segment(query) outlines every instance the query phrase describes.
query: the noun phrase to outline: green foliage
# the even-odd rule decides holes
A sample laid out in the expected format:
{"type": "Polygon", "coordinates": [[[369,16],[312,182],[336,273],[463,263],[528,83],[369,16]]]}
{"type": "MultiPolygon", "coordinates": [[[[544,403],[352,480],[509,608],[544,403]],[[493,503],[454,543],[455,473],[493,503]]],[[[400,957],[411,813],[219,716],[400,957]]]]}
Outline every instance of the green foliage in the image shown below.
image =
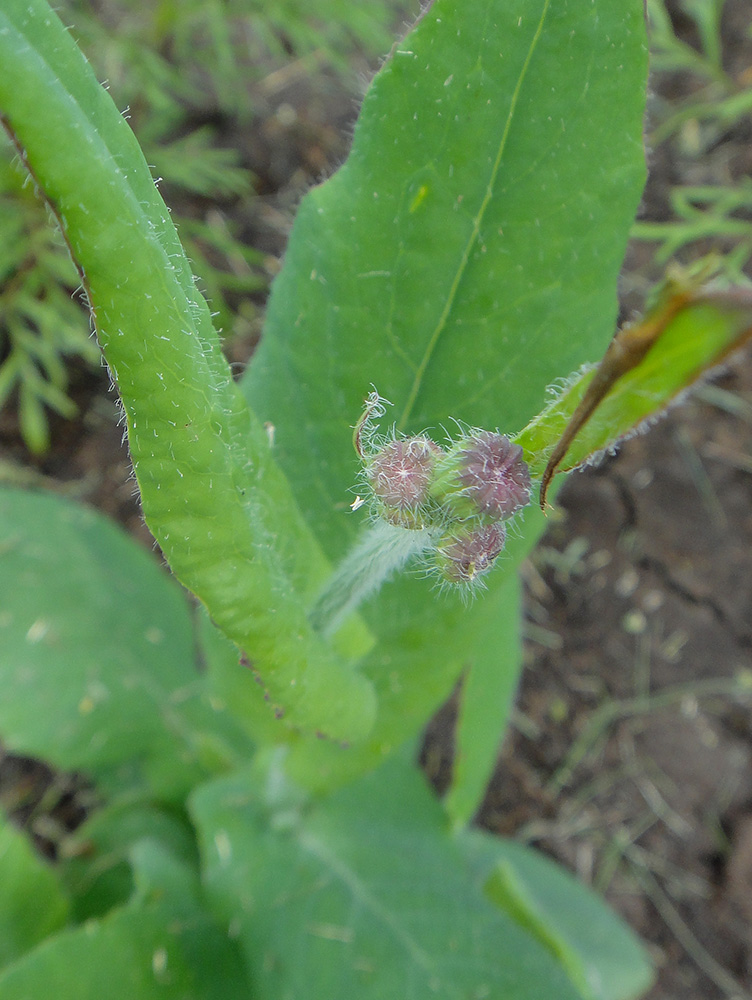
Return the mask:
{"type": "Polygon", "coordinates": [[[169,799],[179,799],[202,776],[234,757],[232,725],[225,727],[206,697],[204,680],[197,675],[190,614],[181,590],[116,527],[94,512],[51,496],[9,489],[0,492],[0,520],[13,528],[5,535],[0,570],[0,587],[5,595],[1,625],[3,654],[0,664],[1,683],[16,695],[0,701],[0,730],[7,748],[44,758],[60,769],[82,769],[95,777],[103,789],[148,786],[169,799]]]}
{"type": "Polygon", "coordinates": [[[0,969],[17,959],[66,923],[69,907],[68,900],[53,869],[38,857],[27,837],[11,825],[4,817],[0,814],[0,969]]]}
{"type": "Polygon", "coordinates": [[[105,919],[69,928],[59,933],[0,973],[0,993],[8,1000],[24,1000],[31,996],[75,997],[79,1000],[97,1000],[111,994],[131,1000],[185,1000],[188,996],[207,1000],[248,1000],[248,981],[236,949],[212,918],[197,905],[188,901],[177,907],[173,895],[171,904],[157,899],[115,910],[105,919]]]}
{"type": "Polygon", "coordinates": [[[32,163],[45,175],[44,185],[83,274],[101,345],[123,400],[131,454],[146,518],[178,578],[205,603],[213,618],[242,649],[250,649],[273,702],[289,713],[289,721],[343,740],[355,738],[372,723],[375,707],[370,684],[315,636],[291,581],[312,586],[325,567],[279,471],[270,458],[268,436],[243,401],[220,350],[206,302],[198,292],[172,222],[156,190],[136,140],[67,36],[58,34],[57,24],[15,12],[14,35],[25,39],[23,48],[9,40],[3,51],[8,73],[0,81],[0,100],[13,110],[8,122],[32,163]],[[44,46],[46,57],[29,67],[24,46],[44,46]],[[15,102],[9,92],[25,69],[29,84],[15,102]],[[44,100],[50,117],[43,119],[32,112],[44,100]],[[278,553],[271,542],[276,536],[287,551],[278,553]],[[73,129],[80,142],[72,147],[67,137],[73,129]],[[154,278],[169,273],[169,281],[154,278]]]}
{"type": "Polygon", "coordinates": [[[306,996],[313,982],[321,997],[360,997],[369,1000],[400,995],[415,1000],[462,997],[511,997],[528,1000],[547,995],[574,1000],[579,994],[552,958],[471,884],[457,846],[446,836],[441,809],[412,768],[393,764],[310,808],[285,794],[285,787],[275,783],[271,798],[265,798],[256,775],[239,773],[198,790],[191,805],[200,832],[209,896],[226,921],[238,920],[239,940],[250,967],[259,970],[255,986],[258,999],[306,996]],[[294,956],[288,948],[291,936],[299,943],[294,956]],[[524,965],[514,960],[523,950],[527,956],[524,965]]]}
{"type": "Polygon", "coordinates": [[[297,66],[329,68],[353,86],[351,61],[354,51],[372,59],[389,48],[395,10],[403,10],[403,3],[393,0],[353,4],[345,0],[180,0],[109,0],[95,7],[82,0],[65,0],[59,12],[64,21],[75,24],[76,39],[133,127],[154,174],[179,201],[174,218],[201,289],[211,305],[217,326],[227,340],[246,333],[255,318],[255,310],[247,298],[267,287],[262,253],[244,244],[229,213],[216,209],[200,215],[201,198],[207,197],[235,208],[252,200],[254,177],[241,162],[239,149],[227,146],[227,132],[252,128],[255,88],[260,87],[266,100],[265,78],[272,82],[276,73],[294,80],[297,66]]]}
{"type": "Polygon", "coordinates": [[[744,281],[744,270],[752,256],[752,182],[747,178],[741,178],[737,183],[729,186],[709,185],[675,187],[669,195],[674,218],[667,222],[639,222],[632,231],[637,239],[657,242],[656,262],[665,265],[673,258],[682,256],[682,251],[692,251],[698,244],[718,247],[731,243],[732,249],[726,256],[714,258],[722,263],[724,272],[731,281],[744,281]]]}
{"type": "MultiPolygon", "coordinates": [[[[0,114],[58,220],[82,276],[100,342],[121,396],[144,515],[174,574],[205,606],[198,610],[135,543],[94,514],[50,496],[0,491],[0,583],[7,598],[0,614],[0,734],[7,745],[93,777],[103,804],[64,848],[50,891],[53,937],[21,940],[0,976],[0,995],[101,997],[113,984],[128,998],[300,997],[316,986],[330,1000],[361,997],[631,1000],[651,979],[641,948],[598,900],[527,851],[461,833],[477,807],[508,713],[520,666],[516,567],[542,530],[542,513],[529,507],[511,532],[504,563],[470,607],[455,592],[439,597],[415,574],[389,582],[330,636],[310,615],[327,583],[360,551],[361,517],[347,509],[357,465],[348,443],[370,382],[394,400],[397,431],[412,434],[456,420],[513,433],[534,425],[541,432],[528,457],[537,471],[576,409],[577,392],[566,398],[552,420],[536,423],[550,383],[601,354],[612,333],[617,272],[644,176],[641,140],[645,65],[641,2],[603,0],[589,6],[524,0],[512,11],[492,0],[436,0],[386,63],[367,96],[350,159],[340,172],[305,198],[272,301],[265,339],[241,391],[234,382],[177,236],[133,134],[44,0],[8,0],[0,11],[0,114]],[[431,797],[410,758],[423,724],[461,678],[459,753],[445,809],[431,797]]],[[[615,380],[606,446],[632,427],[635,399],[657,378],[653,408],[665,406],[668,383],[644,356],[615,380]]],[[[697,334],[697,374],[750,331],[746,304],[732,321],[708,292],[697,334]]],[[[218,7],[187,4],[185,22],[164,2],[153,28],[189,48],[218,7]]],[[[209,33],[210,58],[225,58],[226,41],[209,33]]],[[[30,883],[45,877],[24,863],[30,883]]]]}
{"type": "Polygon", "coordinates": [[[571,469],[586,464],[613,445],[616,426],[624,438],[642,428],[674,402],[710,368],[714,367],[752,336],[752,291],[748,287],[729,288],[719,281],[702,289],[691,275],[677,271],[658,292],[655,304],[643,321],[624,328],[617,334],[599,368],[587,367],[571,379],[515,439],[529,459],[533,475],[544,475],[540,503],[545,503],[545,489],[551,468],[571,469]],[[587,406],[589,396],[599,397],[606,392],[593,414],[587,406]],[[561,438],[560,453],[552,459],[549,442],[561,438]],[[566,433],[574,427],[575,434],[566,433]]]}
{"type": "Polygon", "coordinates": [[[93,812],[77,831],[65,843],[65,861],[59,865],[61,880],[72,905],[72,917],[75,924],[104,917],[115,907],[125,906],[136,893],[143,894],[139,886],[139,872],[134,853],[145,843],[158,848],[161,854],[171,859],[171,871],[178,861],[185,877],[178,876],[177,886],[186,882],[195,896],[198,865],[198,854],[193,830],[182,809],[169,804],[152,802],[121,794],[93,812]]]}
{"type": "Polygon", "coordinates": [[[511,573],[500,590],[498,600],[489,611],[490,620],[484,629],[487,643],[475,652],[473,659],[464,669],[458,700],[458,718],[456,728],[452,780],[444,804],[452,823],[459,828],[466,826],[473,818],[482,801],[498,757],[502,735],[505,731],[515,694],[522,662],[521,639],[519,633],[521,606],[518,582],[511,573]]]}
{"type": "Polygon", "coordinates": [[[590,1000],[625,1000],[639,996],[651,985],[652,971],[644,953],[614,914],[602,910],[593,896],[569,874],[536,851],[522,844],[493,837],[479,830],[467,830],[459,838],[459,845],[488,896],[507,913],[532,932],[545,947],[560,960],[584,997],[590,1000]]]}
{"type": "Polygon", "coordinates": [[[496,424],[504,431],[518,431],[541,407],[548,384],[603,349],[612,333],[616,307],[614,286],[624,248],[613,236],[635,212],[644,177],[640,123],[643,104],[635,96],[647,73],[639,11],[605,3],[598,14],[530,2],[506,23],[498,10],[467,22],[458,9],[425,16],[418,33],[398,46],[366,96],[349,161],[328,183],[312,190],[299,208],[287,252],[286,265],[273,290],[263,341],[243,385],[258,414],[275,425],[275,451],[330,555],[342,554],[358,531],[357,518],[331,516],[343,508],[354,474],[348,432],[371,382],[395,405],[394,419],[400,431],[418,433],[456,418],[478,427],[496,424]],[[616,127],[611,109],[620,93],[622,120],[616,127]],[[602,30],[608,37],[612,19],[614,41],[604,49],[602,30]],[[497,32],[504,35],[503,53],[496,43],[497,32]],[[292,382],[300,393],[281,392],[292,382]],[[590,225],[595,212],[603,225],[590,225]],[[562,336],[571,327],[578,337],[562,336]]]}
{"type": "Polygon", "coordinates": [[[732,82],[723,67],[722,60],[721,21],[725,0],[680,0],[679,8],[682,14],[695,25],[700,47],[696,48],[679,38],[675,31],[664,0],[648,0],[651,34],[651,44],[654,68],[659,71],[687,70],[698,75],[704,83],[730,88],[732,82]]]}

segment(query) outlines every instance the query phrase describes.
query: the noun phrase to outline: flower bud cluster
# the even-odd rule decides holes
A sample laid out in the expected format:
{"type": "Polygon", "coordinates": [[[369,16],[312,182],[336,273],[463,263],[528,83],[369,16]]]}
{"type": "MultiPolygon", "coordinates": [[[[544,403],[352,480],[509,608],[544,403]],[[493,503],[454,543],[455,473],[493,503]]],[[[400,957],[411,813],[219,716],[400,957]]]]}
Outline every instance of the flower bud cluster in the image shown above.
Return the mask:
{"type": "Polygon", "coordinates": [[[431,543],[427,548],[431,568],[445,585],[461,587],[476,586],[493,566],[503,549],[506,541],[506,521],[531,501],[532,487],[529,470],[520,447],[498,432],[471,429],[445,450],[424,434],[378,441],[369,425],[372,418],[384,414],[380,398],[374,393],[366,403],[366,412],[356,428],[355,443],[363,464],[363,481],[374,517],[402,529],[430,532],[431,543]]]}

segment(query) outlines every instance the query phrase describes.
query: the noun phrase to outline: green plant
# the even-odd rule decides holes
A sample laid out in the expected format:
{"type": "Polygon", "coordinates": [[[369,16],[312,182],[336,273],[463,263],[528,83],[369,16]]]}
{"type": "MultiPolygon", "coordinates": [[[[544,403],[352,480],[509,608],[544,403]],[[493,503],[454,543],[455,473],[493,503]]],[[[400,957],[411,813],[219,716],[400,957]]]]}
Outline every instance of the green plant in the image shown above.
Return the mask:
{"type": "Polygon", "coordinates": [[[6,746],[91,775],[102,801],[49,871],[6,826],[0,904],[10,934],[0,984],[3,1000],[33,995],[159,997],[359,997],[629,998],[645,990],[652,974],[638,943],[595,897],[531,849],[467,829],[495,758],[519,671],[517,564],[542,530],[543,516],[535,503],[518,512],[499,559],[507,517],[562,465],[579,465],[648,418],[751,332],[749,293],[710,286],[691,274],[668,282],[644,322],[619,333],[598,367],[582,368],[545,407],[547,385],[603,353],[614,320],[616,276],[644,177],[641,135],[646,62],[640,1],[602,0],[587,7],[528,0],[512,12],[490,0],[437,0],[387,61],[366,97],[351,156],[339,173],[304,199],[272,298],[265,337],[241,388],[233,382],[171,222],[133,135],[43,0],[10,0],[0,14],[0,114],[58,219],[80,272],[108,365],[121,395],[146,520],[177,578],[200,599],[199,610],[138,546],[100,516],[49,495],[0,490],[0,578],[3,582],[0,730],[6,746]],[[416,737],[462,677],[454,782],[442,808],[411,763],[416,737]],[[393,431],[377,442],[373,393],[354,436],[373,501],[348,503],[357,474],[351,430],[371,381],[395,402],[393,431]],[[439,596],[419,574],[396,575],[406,546],[435,557],[453,587],[439,596]],[[485,474],[478,447],[516,475],[509,494],[468,489],[485,474]],[[320,612],[347,575],[369,578],[361,606],[320,612]],[[487,533],[483,559],[456,560],[454,545],[476,529],[487,533]],[[407,492],[394,487],[394,469],[411,472],[417,454],[423,478],[407,492]],[[463,421],[455,447],[429,440],[453,416],[463,421]],[[479,576],[488,586],[466,605],[457,588],[479,576]],[[679,371],[666,364],[691,340],[691,360],[679,371]]]}

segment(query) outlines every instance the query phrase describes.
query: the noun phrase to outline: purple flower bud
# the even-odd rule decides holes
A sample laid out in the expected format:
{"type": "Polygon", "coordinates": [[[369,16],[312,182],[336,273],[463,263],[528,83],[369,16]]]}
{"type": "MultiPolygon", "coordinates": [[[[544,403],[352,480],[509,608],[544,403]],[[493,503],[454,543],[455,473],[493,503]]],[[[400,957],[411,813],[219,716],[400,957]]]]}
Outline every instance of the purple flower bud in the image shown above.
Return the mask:
{"type": "Polygon", "coordinates": [[[435,464],[442,452],[441,448],[425,436],[417,436],[409,438],[394,440],[370,458],[366,467],[366,478],[373,494],[380,503],[385,517],[393,523],[413,528],[420,526],[420,509],[429,499],[429,488],[435,464]]]}
{"type": "Polygon", "coordinates": [[[504,547],[506,534],[503,523],[498,522],[472,527],[464,525],[451,529],[438,544],[435,556],[435,563],[443,579],[452,584],[471,583],[490,570],[504,547]]]}
{"type": "Polygon", "coordinates": [[[530,502],[532,489],[530,475],[521,447],[512,443],[508,437],[497,432],[478,431],[458,442],[437,465],[432,495],[456,517],[465,518],[479,515],[495,519],[507,518],[530,502]]]}

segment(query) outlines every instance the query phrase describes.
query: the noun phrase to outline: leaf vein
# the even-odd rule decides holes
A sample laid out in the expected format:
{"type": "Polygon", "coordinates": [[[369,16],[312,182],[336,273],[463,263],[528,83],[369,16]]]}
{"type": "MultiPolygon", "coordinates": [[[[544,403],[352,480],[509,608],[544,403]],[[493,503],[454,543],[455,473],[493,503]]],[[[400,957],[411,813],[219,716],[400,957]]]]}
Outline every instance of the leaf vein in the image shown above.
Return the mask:
{"type": "Polygon", "coordinates": [[[484,196],[473,222],[473,228],[465,247],[456,273],[452,282],[444,307],[433,331],[417,368],[406,404],[397,423],[398,428],[404,430],[414,407],[428,366],[451,313],[461,281],[467,268],[472,250],[477,242],[485,214],[492,197],[506,147],[520,94],[535,50],[541,36],[551,0],[545,0],[537,26],[513,91],[507,117],[484,196]]]}

